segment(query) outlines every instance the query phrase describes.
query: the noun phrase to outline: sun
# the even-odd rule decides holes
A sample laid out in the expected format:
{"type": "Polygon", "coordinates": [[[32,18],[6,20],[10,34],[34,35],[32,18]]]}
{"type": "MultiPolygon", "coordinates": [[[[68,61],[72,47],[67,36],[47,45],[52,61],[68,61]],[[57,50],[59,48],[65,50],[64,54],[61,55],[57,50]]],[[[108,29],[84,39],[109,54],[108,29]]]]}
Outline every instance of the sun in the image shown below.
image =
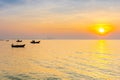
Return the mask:
{"type": "Polygon", "coordinates": [[[100,33],[104,33],[105,31],[105,29],[104,28],[100,28],[99,31],[100,33]]]}
{"type": "Polygon", "coordinates": [[[110,31],[109,30],[107,27],[103,26],[96,26],[96,30],[98,30],[96,32],[102,35],[105,34],[106,34],[110,31]]]}
{"type": "Polygon", "coordinates": [[[107,24],[99,24],[95,25],[96,32],[101,35],[105,35],[111,31],[111,26],[107,24]]]}
{"type": "Polygon", "coordinates": [[[110,24],[95,24],[92,28],[92,32],[94,32],[94,33],[104,36],[102,35],[107,35],[108,33],[112,32],[113,28],[110,24]]]}

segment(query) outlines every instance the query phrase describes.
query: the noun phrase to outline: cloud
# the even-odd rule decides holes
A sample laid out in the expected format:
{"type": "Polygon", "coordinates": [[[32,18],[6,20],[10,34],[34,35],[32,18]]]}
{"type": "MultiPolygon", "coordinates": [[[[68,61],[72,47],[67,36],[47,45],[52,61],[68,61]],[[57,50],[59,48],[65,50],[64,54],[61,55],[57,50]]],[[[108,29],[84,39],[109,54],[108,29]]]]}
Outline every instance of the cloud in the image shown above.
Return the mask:
{"type": "Polygon", "coordinates": [[[84,15],[82,14],[91,14],[99,12],[103,14],[106,13],[112,12],[116,12],[119,13],[120,8],[119,4],[120,0],[115,0],[117,1],[111,0],[0,0],[0,6],[4,5],[3,6],[5,7],[2,7],[0,14],[0,16],[7,16],[11,15],[18,16],[22,16],[31,18],[36,17],[46,17],[44,16],[48,17],[52,15],[58,15],[62,16],[73,15],[78,15],[78,14],[82,16],[84,15]],[[8,6],[7,8],[4,6],[8,6]],[[105,13],[102,13],[103,12],[105,13]]]}
{"type": "Polygon", "coordinates": [[[25,7],[33,8],[31,7],[36,8],[44,8],[54,6],[53,9],[49,9],[52,11],[50,12],[59,13],[64,13],[62,14],[66,13],[70,13],[68,12],[72,11],[70,12],[75,11],[88,11],[101,10],[108,9],[106,10],[110,9],[115,8],[117,7],[118,9],[120,0],[114,0],[116,1],[112,0],[0,0],[0,6],[6,6],[8,5],[16,7],[16,6],[20,6],[22,7],[23,5],[25,10],[27,8],[25,7]]]}
{"type": "Polygon", "coordinates": [[[119,4],[118,4],[120,1],[118,0],[116,0],[116,2],[113,0],[0,0],[1,5],[2,3],[5,4],[9,4],[9,7],[5,8],[2,9],[0,13],[0,16],[3,17],[13,16],[18,18],[22,17],[31,19],[35,18],[37,19],[39,18],[44,21],[46,19],[44,18],[59,17],[57,18],[61,17],[65,17],[64,18],[69,16],[73,16],[71,17],[76,18],[78,16],[80,17],[78,18],[85,17],[87,18],[88,16],[99,15],[97,16],[107,14],[116,13],[116,12],[119,13],[119,4]]]}

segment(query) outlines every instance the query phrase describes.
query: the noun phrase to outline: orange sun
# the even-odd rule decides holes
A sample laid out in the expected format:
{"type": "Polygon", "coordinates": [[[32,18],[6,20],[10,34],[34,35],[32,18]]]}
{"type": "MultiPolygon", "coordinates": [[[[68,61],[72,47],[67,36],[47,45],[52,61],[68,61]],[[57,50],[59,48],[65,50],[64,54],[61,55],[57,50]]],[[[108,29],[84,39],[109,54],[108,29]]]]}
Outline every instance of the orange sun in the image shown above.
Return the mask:
{"type": "Polygon", "coordinates": [[[100,29],[99,27],[99,31],[101,34],[105,33],[105,29],[101,27],[100,29]]]}
{"type": "Polygon", "coordinates": [[[112,32],[113,28],[111,25],[107,24],[97,24],[92,27],[92,32],[93,32],[100,35],[105,35],[111,32],[112,32]]]}

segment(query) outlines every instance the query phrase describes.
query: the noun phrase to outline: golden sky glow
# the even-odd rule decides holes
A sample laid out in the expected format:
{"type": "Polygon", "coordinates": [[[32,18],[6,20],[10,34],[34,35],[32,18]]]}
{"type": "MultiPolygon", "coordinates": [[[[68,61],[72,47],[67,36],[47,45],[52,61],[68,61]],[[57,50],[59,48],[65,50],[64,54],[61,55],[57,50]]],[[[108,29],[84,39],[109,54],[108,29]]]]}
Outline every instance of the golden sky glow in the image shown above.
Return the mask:
{"type": "Polygon", "coordinates": [[[95,24],[97,25],[94,24],[91,28],[91,32],[93,32],[93,34],[98,34],[103,36],[108,34],[109,33],[113,33],[111,32],[115,30],[114,29],[112,25],[108,24],[104,24],[106,23],[102,24],[95,24]]]}
{"type": "Polygon", "coordinates": [[[120,3],[120,1],[118,0],[117,1],[111,0],[107,1],[109,0],[9,0],[0,0],[0,36],[2,37],[6,36],[7,37],[20,36],[27,35],[23,37],[30,36],[34,36],[32,35],[40,36],[41,38],[45,37],[64,38],[96,38],[95,34],[98,35],[103,34],[107,36],[108,33],[112,34],[111,35],[107,37],[114,38],[118,38],[120,29],[119,27],[120,23],[119,25],[120,18],[119,20],[120,14],[119,8],[120,6],[118,3],[120,3]],[[89,30],[89,26],[90,28],[92,24],[93,26],[91,27],[95,27],[90,31],[89,30]],[[112,27],[117,27],[117,31],[113,30],[114,28],[112,27]]]}

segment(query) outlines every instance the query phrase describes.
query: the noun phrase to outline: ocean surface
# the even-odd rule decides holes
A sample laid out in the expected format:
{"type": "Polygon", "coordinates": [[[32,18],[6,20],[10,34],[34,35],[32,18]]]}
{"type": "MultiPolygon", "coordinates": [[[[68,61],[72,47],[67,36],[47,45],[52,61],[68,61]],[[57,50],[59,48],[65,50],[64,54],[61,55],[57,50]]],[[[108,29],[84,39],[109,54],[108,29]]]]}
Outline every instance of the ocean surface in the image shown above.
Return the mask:
{"type": "Polygon", "coordinates": [[[120,80],[120,40],[41,40],[41,44],[31,44],[30,41],[32,40],[25,40],[24,39],[22,43],[16,43],[16,41],[14,40],[7,41],[3,40],[4,41],[0,41],[0,80],[120,80]],[[18,44],[26,44],[25,48],[11,48],[11,43],[18,44]]]}

